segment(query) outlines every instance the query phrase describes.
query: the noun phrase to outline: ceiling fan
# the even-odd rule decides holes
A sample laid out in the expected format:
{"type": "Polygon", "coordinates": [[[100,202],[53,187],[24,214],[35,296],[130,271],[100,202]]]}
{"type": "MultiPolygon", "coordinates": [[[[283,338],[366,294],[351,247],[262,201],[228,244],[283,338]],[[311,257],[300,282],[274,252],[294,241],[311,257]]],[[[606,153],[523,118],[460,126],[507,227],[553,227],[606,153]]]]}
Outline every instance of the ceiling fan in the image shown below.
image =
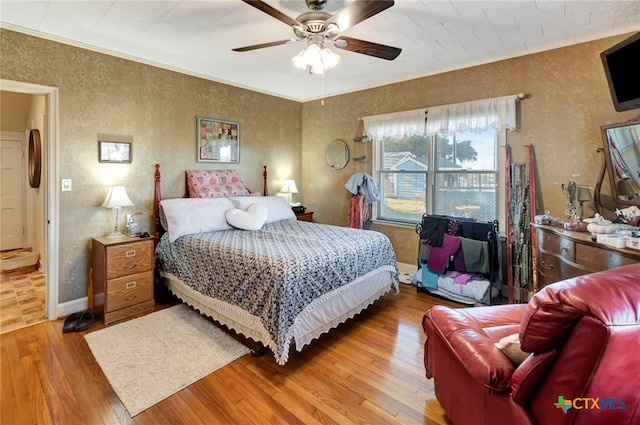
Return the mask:
{"type": "MultiPolygon", "coordinates": [[[[394,0],[356,0],[350,3],[332,15],[322,11],[326,4],[326,0],[306,0],[307,5],[311,11],[303,13],[295,19],[289,17],[261,0],[241,0],[248,4],[292,27],[296,38],[276,41],[231,49],[237,52],[243,52],[291,43],[303,40],[307,40],[309,47],[316,46],[323,51],[324,42],[332,42],[336,48],[367,55],[388,60],[393,60],[401,53],[402,49],[340,35],[345,30],[373,16],[394,5],[394,0]]],[[[310,68],[310,72],[314,73],[310,68]]]]}

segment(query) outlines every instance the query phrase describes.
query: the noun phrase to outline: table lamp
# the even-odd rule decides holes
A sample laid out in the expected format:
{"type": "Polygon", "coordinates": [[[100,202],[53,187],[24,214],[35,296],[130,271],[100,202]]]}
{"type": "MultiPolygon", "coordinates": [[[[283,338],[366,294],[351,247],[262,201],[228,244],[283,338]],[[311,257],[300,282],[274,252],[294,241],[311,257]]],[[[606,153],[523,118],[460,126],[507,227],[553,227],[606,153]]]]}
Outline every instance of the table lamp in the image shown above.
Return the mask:
{"type": "Polygon", "coordinates": [[[279,191],[282,193],[286,193],[287,195],[287,199],[289,203],[289,205],[292,205],[292,194],[295,193],[299,193],[294,180],[285,180],[284,184],[281,190],[279,191]]]}
{"type": "Polygon", "coordinates": [[[582,186],[577,186],[577,194],[576,198],[579,203],[579,215],[578,219],[581,220],[584,218],[584,212],[583,203],[592,200],[591,192],[588,187],[582,186]]]}
{"type": "Polygon", "coordinates": [[[124,207],[134,205],[128,196],[124,186],[114,186],[110,187],[107,195],[102,205],[102,207],[113,209],[114,219],[114,231],[106,238],[119,238],[124,236],[124,233],[119,231],[118,223],[119,211],[124,207]]]}

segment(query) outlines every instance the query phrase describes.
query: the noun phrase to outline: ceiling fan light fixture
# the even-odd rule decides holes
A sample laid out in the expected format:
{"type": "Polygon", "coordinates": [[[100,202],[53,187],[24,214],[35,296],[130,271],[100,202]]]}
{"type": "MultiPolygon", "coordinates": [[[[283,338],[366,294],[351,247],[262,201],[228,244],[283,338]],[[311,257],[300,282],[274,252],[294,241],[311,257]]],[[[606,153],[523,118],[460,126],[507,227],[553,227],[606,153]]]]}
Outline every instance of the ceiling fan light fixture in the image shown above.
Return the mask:
{"type": "Polygon", "coordinates": [[[328,48],[322,48],[321,43],[312,42],[303,50],[291,59],[294,65],[301,70],[306,70],[308,69],[311,74],[321,74],[335,67],[340,62],[340,57],[328,48]]]}

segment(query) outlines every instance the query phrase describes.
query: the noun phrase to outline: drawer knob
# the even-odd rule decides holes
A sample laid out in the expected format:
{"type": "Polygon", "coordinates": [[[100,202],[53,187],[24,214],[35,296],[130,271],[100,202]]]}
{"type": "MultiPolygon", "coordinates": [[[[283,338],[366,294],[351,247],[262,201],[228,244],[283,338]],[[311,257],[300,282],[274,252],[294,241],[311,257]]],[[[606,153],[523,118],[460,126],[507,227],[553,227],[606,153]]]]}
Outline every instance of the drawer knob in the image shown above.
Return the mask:
{"type": "Polygon", "coordinates": [[[125,256],[128,257],[132,257],[136,256],[136,250],[129,250],[125,252],[125,256]]]}
{"type": "Polygon", "coordinates": [[[137,295],[133,294],[135,295],[133,295],[129,297],[124,298],[124,301],[127,302],[131,301],[135,299],[136,299],[137,295]]]}
{"type": "Polygon", "coordinates": [[[137,285],[136,281],[131,281],[133,282],[127,282],[125,286],[127,290],[128,289],[131,289],[136,287],[137,285]]]}
{"type": "Polygon", "coordinates": [[[542,268],[543,268],[547,270],[553,270],[554,268],[554,266],[552,265],[546,265],[546,264],[543,260],[541,264],[542,268]]]}

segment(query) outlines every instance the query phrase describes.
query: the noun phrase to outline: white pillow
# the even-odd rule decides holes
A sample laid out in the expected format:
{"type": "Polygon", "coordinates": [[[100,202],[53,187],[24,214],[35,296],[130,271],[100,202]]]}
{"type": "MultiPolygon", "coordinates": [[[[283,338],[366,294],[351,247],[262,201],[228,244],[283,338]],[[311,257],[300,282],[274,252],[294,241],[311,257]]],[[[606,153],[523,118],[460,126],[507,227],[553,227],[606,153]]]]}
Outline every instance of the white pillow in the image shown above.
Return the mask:
{"type": "Polygon", "coordinates": [[[231,229],[225,218],[225,211],[235,208],[228,198],[175,198],[162,200],[160,204],[163,210],[167,224],[167,231],[169,235],[169,240],[172,242],[182,235],[231,229]]]}
{"type": "Polygon", "coordinates": [[[257,197],[250,196],[246,197],[229,197],[234,206],[239,209],[246,211],[249,206],[257,203],[267,208],[268,214],[265,223],[266,224],[286,219],[296,218],[296,217],[286,199],[279,196],[267,196],[257,197]]]}
{"type": "Polygon", "coordinates": [[[519,366],[529,355],[530,353],[522,351],[520,345],[519,334],[515,334],[509,335],[502,338],[499,342],[495,343],[496,347],[502,351],[509,359],[515,367],[519,366]]]}
{"type": "Polygon", "coordinates": [[[267,219],[268,211],[263,205],[256,203],[249,205],[246,211],[234,208],[226,211],[225,216],[227,223],[234,227],[246,230],[257,230],[261,229],[267,219]]]}

